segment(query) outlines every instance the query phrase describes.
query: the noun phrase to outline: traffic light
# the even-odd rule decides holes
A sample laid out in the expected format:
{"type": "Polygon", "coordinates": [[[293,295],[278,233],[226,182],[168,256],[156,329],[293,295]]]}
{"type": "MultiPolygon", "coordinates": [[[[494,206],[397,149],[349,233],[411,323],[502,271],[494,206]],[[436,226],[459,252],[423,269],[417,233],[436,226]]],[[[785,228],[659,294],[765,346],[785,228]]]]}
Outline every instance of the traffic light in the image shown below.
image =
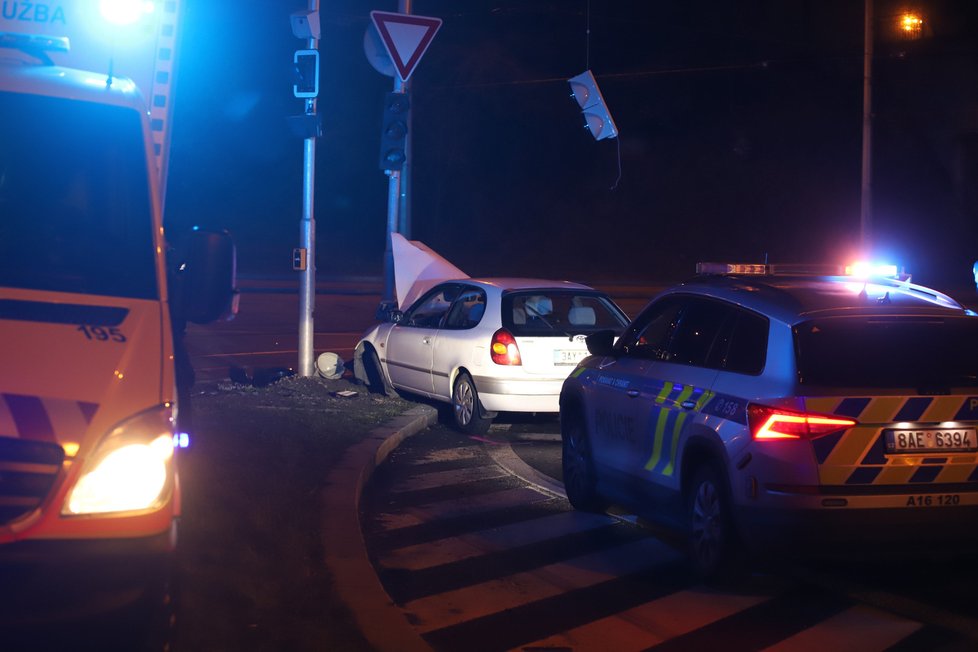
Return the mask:
{"type": "Polygon", "coordinates": [[[588,70],[568,80],[572,91],[572,95],[580,106],[588,128],[596,140],[616,137],[618,133],[616,126],[606,105],[593,75],[590,70],[588,70]]]}
{"type": "Polygon", "coordinates": [[[405,93],[391,92],[386,95],[384,105],[379,165],[381,170],[401,170],[406,160],[406,139],[408,128],[410,104],[409,98],[405,93]]]}
{"type": "Polygon", "coordinates": [[[295,83],[293,88],[295,98],[317,98],[319,87],[319,50],[312,49],[310,50],[297,50],[294,54],[294,65],[295,83]]]}

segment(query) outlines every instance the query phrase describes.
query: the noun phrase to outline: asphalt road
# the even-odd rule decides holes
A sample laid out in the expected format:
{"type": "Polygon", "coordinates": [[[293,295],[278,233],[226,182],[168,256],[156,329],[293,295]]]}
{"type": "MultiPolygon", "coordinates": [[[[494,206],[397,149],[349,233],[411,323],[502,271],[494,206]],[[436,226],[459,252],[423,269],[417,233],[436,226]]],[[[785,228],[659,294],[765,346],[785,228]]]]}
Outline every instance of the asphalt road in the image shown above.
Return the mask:
{"type": "Polygon", "coordinates": [[[402,444],[375,475],[364,496],[365,539],[379,579],[419,636],[435,649],[642,649],[662,645],[664,649],[805,650],[972,650],[978,643],[978,612],[971,598],[978,574],[971,560],[932,562],[921,560],[882,564],[869,559],[845,563],[761,563],[736,586],[706,587],[686,568],[679,538],[642,527],[626,514],[613,517],[575,513],[559,494],[560,459],[559,426],[554,419],[502,419],[482,438],[467,437],[446,426],[438,425],[402,444]]]}

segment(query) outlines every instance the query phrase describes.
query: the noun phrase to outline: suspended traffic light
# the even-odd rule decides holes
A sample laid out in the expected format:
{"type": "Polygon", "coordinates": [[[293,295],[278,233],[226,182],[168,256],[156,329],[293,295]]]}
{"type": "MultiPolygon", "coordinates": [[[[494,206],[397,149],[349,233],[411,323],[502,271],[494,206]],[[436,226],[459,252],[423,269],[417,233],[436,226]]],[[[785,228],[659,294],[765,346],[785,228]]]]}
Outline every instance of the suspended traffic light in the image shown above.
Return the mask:
{"type": "Polygon", "coordinates": [[[616,137],[618,133],[616,126],[606,105],[593,75],[589,69],[583,73],[569,79],[572,95],[580,106],[588,128],[596,140],[616,137]]]}
{"type": "Polygon", "coordinates": [[[381,170],[401,170],[406,160],[406,139],[408,128],[410,104],[409,98],[405,93],[391,92],[386,95],[384,105],[379,166],[381,170]]]}

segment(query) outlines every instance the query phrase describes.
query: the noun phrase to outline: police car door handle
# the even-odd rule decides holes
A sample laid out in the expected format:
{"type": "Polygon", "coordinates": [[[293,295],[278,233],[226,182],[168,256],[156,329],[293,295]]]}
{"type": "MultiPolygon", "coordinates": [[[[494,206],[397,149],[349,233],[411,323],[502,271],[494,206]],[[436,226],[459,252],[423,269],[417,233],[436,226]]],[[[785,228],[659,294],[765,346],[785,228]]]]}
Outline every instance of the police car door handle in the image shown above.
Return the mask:
{"type": "Polygon", "coordinates": [[[631,389],[626,391],[626,395],[631,398],[635,398],[639,396],[640,394],[639,390],[631,389]]]}
{"type": "Polygon", "coordinates": [[[431,342],[431,338],[430,336],[426,336],[422,338],[422,343],[426,345],[430,344],[431,342]]]}
{"type": "Polygon", "coordinates": [[[694,401],[688,400],[681,403],[681,406],[683,409],[690,410],[695,408],[696,402],[694,401]]]}

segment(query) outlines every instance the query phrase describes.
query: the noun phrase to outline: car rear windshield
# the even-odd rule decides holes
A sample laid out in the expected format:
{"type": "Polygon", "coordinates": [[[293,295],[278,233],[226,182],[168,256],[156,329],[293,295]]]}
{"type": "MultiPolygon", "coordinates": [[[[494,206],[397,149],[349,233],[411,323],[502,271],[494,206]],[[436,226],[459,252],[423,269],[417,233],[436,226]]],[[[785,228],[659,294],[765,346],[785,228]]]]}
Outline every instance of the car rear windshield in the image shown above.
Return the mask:
{"type": "Polygon", "coordinates": [[[800,383],[808,385],[855,387],[914,388],[938,391],[952,386],[978,387],[978,318],[961,316],[941,318],[898,317],[882,318],[834,318],[810,321],[795,326],[794,333],[800,383]]]}
{"type": "Polygon", "coordinates": [[[138,298],[156,298],[157,292],[149,183],[140,116],[135,110],[64,99],[0,92],[0,166],[0,286],[138,298]]]}
{"type": "Polygon", "coordinates": [[[607,329],[620,333],[627,324],[627,319],[621,311],[607,296],[597,292],[578,292],[566,290],[535,289],[531,291],[509,292],[502,297],[502,324],[515,336],[565,336],[579,334],[588,334],[607,329]]]}

